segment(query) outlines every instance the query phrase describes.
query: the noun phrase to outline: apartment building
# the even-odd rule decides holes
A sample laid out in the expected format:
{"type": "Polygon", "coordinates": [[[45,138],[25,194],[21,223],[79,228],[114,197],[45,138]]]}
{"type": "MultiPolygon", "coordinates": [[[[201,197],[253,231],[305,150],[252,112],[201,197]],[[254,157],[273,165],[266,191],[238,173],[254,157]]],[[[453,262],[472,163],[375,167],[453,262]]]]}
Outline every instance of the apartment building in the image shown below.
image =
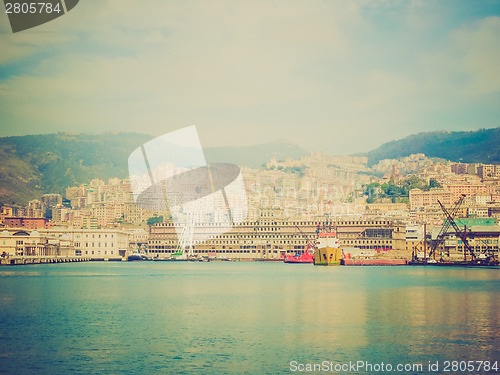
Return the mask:
{"type": "Polygon", "coordinates": [[[443,189],[439,189],[433,188],[428,191],[424,191],[420,189],[414,189],[410,190],[409,194],[410,206],[410,210],[423,210],[429,208],[434,208],[439,207],[438,200],[444,205],[447,206],[452,205],[456,201],[455,194],[448,190],[443,189]]]}

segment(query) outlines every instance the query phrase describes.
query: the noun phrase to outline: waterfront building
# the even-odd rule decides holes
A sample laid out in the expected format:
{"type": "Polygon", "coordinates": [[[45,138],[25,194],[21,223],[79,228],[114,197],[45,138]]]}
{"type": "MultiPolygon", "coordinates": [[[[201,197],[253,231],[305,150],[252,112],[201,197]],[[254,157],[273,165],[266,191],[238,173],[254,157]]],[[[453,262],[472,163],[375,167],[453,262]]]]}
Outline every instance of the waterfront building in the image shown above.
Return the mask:
{"type": "Polygon", "coordinates": [[[34,256],[38,257],[43,256],[74,256],[74,250],[71,242],[68,236],[64,236],[58,237],[50,236],[44,233],[43,234],[35,230],[31,231],[27,231],[19,228],[9,229],[4,229],[0,234],[0,254],[4,254],[12,256],[22,256],[27,257],[34,256]]]}
{"type": "Polygon", "coordinates": [[[415,224],[411,225],[406,225],[406,251],[412,251],[417,248],[419,248],[422,243],[424,239],[424,226],[419,224],[415,224]]]}
{"type": "MultiPolygon", "coordinates": [[[[475,257],[478,258],[480,253],[498,258],[499,254],[500,226],[496,218],[466,218],[455,218],[455,223],[461,231],[466,230],[468,243],[475,257]]],[[[464,259],[464,251],[465,247],[462,240],[453,227],[449,227],[447,231],[443,234],[443,238],[437,247],[433,256],[436,260],[440,257],[450,257],[456,260],[460,260],[464,259]]],[[[447,221],[445,218],[440,224],[427,229],[428,251],[430,251],[432,244],[437,238],[443,227],[443,223],[447,221]]],[[[471,252],[466,251],[467,259],[471,259],[471,252]]],[[[419,250],[422,251],[422,246],[419,250]]]]}
{"type": "MultiPolygon", "coordinates": [[[[386,249],[405,250],[406,246],[405,235],[405,227],[403,223],[386,220],[350,220],[328,221],[324,219],[320,221],[310,220],[291,220],[282,218],[275,210],[263,210],[258,220],[254,221],[245,221],[233,228],[228,227],[227,232],[215,238],[222,224],[214,223],[207,223],[199,225],[193,228],[192,240],[188,241],[187,246],[192,245],[192,255],[199,256],[212,256],[249,259],[260,258],[279,258],[291,254],[300,253],[306,250],[309,242],[315,243],[318,232],[331,231],[336,231],[342,247],[366,249],[386,249]],[[215,237],[207,241],[201,242],[199,238],[215,237]]],[[[150,232],[148,244],[148,255],[155,257],[169,257],[179,249],[179,243],[177,233],[180,224],[170,221],[150,226],[150,232]]]]}
{"type": "Polygon", "coordinates": [[[120,260],[126,256],[129,249],[129,233],[125,231],[116,229],[108,230],[101,229],[97,230],[78,229],[63,227],[52,227],[54,228],[28,231],[22,228],[6,228],[0,234],[0,254],[5,253],[12,256],[80,256],[93,259],[115,259],[120,260]]]}
{"type": "Polygon", "coordinates": [[[67,238],[73,244],[74,250],[74,256],[82,256],[86,258],[99,259],[113,259],[124,258],[130,250],[129,245],[129,234],[127,231],[118,229],[82,229],[54,227],[46,230],[40,230],[40,233],[55,238],[67,238]]]}
{"type": "MultiPolygon", "coordinates": [[[[489,225],[485,226],[472,226],[467,228],[468,242],[476,258],[483,254],[487,256],[494,257],[498,259],[499,255],[500,226],[496,225],[489,225]]],[[[463,259],[465,248],[463,242],[455,233],[450,231],[446,234],[444,242],[440,249],[446,254],[452,257],[463,259]]],[[[467,252],[468,260],[471,254],[467,252]]]]}

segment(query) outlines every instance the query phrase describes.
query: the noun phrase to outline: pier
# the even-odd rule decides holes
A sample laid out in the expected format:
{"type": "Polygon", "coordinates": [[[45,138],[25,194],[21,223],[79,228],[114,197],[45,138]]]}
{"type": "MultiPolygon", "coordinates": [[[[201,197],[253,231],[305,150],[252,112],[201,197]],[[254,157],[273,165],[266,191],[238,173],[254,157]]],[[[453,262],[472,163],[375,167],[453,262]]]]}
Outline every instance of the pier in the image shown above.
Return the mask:
{"type": "MultiPolygon", "coordinates": [[[[1,266],[12,265],[27,265],[38,264],[59,263],[82,262],[86,262],[96,260],[89,257],[73,256],[15,256],[11,256],[7,257],[1,258],[0,263],[1,266]]],[[[103,258],[99,260],[104,260],[103,258]]]]}

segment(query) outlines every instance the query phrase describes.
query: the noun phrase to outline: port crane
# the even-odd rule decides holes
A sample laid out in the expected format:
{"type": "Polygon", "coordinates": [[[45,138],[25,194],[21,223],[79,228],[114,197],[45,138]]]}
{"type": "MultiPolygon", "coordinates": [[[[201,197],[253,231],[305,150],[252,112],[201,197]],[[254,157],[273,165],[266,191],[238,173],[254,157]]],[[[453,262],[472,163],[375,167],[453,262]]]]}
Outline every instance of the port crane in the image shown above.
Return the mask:
{"type": "MultiPolygon", "coordinates": [[[[451,223],[455,231],[457,236],[461,239],[464,246],[464,260],[466,262],[467,252],[469,252],[473,261],[478,260],[476,254],[473,249],[468,242],[467,230],[466,226],[462,231],[458,226],[454,220],[448,215],[450,215],[441,204],[441,207],[447,216],[451,223]]],[[[486,254],[487,248],[480,252],[479,260],[482,261],[486,260],[488,263],[496,262],[494,258],[486,254]],[[483,259],[480,255],[484,255],[483,259]]],[[[487,243],[483,240],[479,240],[485,244],[487,243]]]]}
{"type": "MultiPolygon", "coordinates": [[[[466,196],[462,195],[458,201],[454,205],[450,213],[438,199],[438,203],[443,211],[447,218],[444,223],[436,239],[432,241],[431,248],[429,252],[429,258],[433,256],[437,248],[444,240],[446,234],[450,227],[450,226],[454,225],[454,229],[458,232],[461,232],[454,220],[454,218],[456,215],[466,196]]],[[[423,239],[426,241],[426,238],[423,239]]]]}
{"type": "MultiPolygon", "coordinates": [[[[438,199],[438,202],[442,210],[445,214],[447,218],[445,224],[447,228],[451,225],[455,231],[457,236],[461,239],[464,247],[464,260],[466,260],[467,252],[470,252],[473,260],[476,258],[474,252],[470,246],[467,239],[467,233],[466,228],[462,231],[455,222],[454,217],[459,207],[462,203],[466,195],[462,195],[462,196],[455,206],[451,214],[438,199]]],[[[444,237],[447,232],[443,232],[442,236],[444,240],[444,237]]]]}

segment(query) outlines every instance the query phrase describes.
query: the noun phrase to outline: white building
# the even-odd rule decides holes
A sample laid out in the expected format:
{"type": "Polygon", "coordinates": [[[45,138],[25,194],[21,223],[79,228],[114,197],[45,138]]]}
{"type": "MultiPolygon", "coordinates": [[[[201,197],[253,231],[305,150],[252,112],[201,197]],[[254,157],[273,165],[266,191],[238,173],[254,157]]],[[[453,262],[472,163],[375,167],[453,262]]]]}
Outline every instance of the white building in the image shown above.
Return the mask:
{"type": "Polygon", "coordinates": [[[50,228],[52,229],[40,230],[40,232],[56,238],[61,238],[66,235],[73,244],[74,248],[75,256],[82,256],[97,259],[116,259],[126,257],[129,250],[129,233],[123,230],[115,229],[86,229],[60,228],[50,228]]]}
{"type": "Polygon", "coordinates": [[[36,230],[31,231],[17,228],[5,229],[0,233],[0,255],[7,256],[40,257],[65,256],[74,256],[75,254],[73,246],[67,235],[57,236],[48,235],[47,233],[41,233],[36,230]]]}

